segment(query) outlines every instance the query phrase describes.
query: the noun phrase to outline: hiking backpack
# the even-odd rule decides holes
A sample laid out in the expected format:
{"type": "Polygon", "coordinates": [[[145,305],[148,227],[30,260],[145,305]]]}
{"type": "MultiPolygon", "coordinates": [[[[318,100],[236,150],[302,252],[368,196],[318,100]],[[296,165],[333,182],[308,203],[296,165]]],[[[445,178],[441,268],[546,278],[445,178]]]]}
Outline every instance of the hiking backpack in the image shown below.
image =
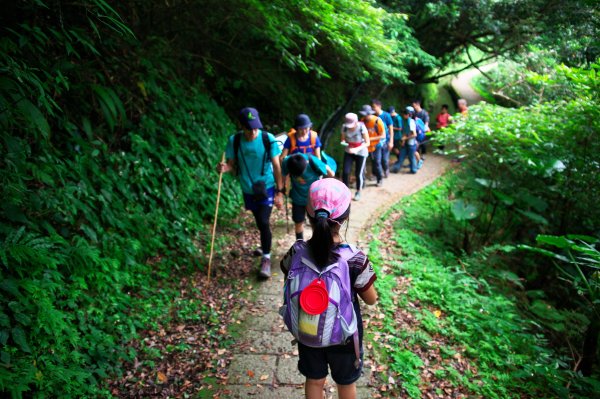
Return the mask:
{"type": "Polygon", "coordinates": [[[297,341],[307,346],[318,348],[345,344],[349,338],[353,338],[357,362],[354,364],[358,368],[360,364],[360,357],[357,318],[354,308],[348,261],[359,251],[353,246],[344,246],[336,250],[338,257],[336,261],[321,270],[313,263],[307,243],[303,241],[299,241],[294,244],[295,253],[292,258],[287,278],[284,284],[284,304],[280,309],[280,313],[288,329],[297,341]],[[325,283],[328,294],[328,302],[326,310],[322,314],[310,315],[305,312],[300,305],[300,297],[304,289],[318,279],[325,283]]]}
{"type": "Polygon", "coordinates": [[[422,142],[425,141],[425,125],[422,119],[415,117],[416,132],[417,134],[416,138],[418,142],[422,142]]]}
{"type": "MultiPolygon", "coordinates": [[[[290,140],[290,145],[289,154],[293,154],[296,149],[300,148],[297,144],[297,140],[296,135],[297,133],[295,129],[292,129],[288,134],[288,136],[290,140]]],[[[318,135],[317,131],[310,130],[309,134],[310,142],[310,146],[313,150],[313,154],[315,152],[316,148],[316,143],[318,135]]],[[[301,151],[306,154],[307,152],[305,151],[301,151]]],[[[302,147],[305,148],[307,147],[302,147]]]]}

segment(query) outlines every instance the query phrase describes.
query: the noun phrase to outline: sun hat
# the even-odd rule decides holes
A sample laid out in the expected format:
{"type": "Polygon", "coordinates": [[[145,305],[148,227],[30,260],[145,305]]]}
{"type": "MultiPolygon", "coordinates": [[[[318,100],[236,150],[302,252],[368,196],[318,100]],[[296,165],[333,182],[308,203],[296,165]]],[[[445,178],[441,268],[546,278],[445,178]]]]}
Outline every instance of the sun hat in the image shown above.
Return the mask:
{"type": "Polygon", "coordinates": [[[415,111],[414,107],[410,106],[407,106],[406,109],[408,112],[412,113],[416,112],[415,111]]]}
{"type": "Polygon", "coordinates": [[[387,112],[391,114],[391,113],[395,112],[395,107],[391,106],[389,108],[388,106],[387,112]]]}
{"type": "Polygon", "coordinates": [[[244,107],[246,108],[241,109],[238,116],[239,121],[241,125],[248,129],[262,129],[263,126],[260,120],[258,111],[254,108],[248,107],[244,107]]]}
{"type": "Polygon", "coordinates": [[[306,208],[308,215],[314,218],[322,212],[326,214],[328,219],[336,219],[345,213],[349,208],[351,201],[351,193],[347,186],[339,180],[332,178],[326,178],[315,181],[309,188],[308,202],[306,208]]]}
{"type": "Polygon", "coordinates": [[[296,116],[294,128],[297,129],[301,129],[308,128],[312,126],[312,123],[308,115],[304,114],[300,114],[296,116]]]}
{"type": "Polygon", "coordinates": [[[347,113],[345,116],[344,127],[349,129],[353,129],[357,126],[358,122],[358,118],[357,114],[353,113],[347,113]]]}
{"type": "Polygon", "coordinates": [[[366,104],[365,105],[364,104],[359,112],[361,115],[365,116],[374,114],[375,112],[370,105],[366,104]]]}

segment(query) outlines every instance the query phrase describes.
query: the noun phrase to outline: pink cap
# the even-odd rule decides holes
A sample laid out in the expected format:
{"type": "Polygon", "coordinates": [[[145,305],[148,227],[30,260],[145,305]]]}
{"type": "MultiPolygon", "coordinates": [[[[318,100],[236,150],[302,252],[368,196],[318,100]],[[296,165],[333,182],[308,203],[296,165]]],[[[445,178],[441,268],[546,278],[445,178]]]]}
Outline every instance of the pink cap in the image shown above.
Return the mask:
{"type": "Polygon", "coordinates": [[[336,219],[345,213],[349,208],[351,200],[351,193],[347,186],[339,180],[332,178],[324,178],[313,183],[309,189],[308,203],[306,207],[308,213],[311,217],[315,217],[315,210],[323,209],[329,213],[328,219],[336,219]]]}

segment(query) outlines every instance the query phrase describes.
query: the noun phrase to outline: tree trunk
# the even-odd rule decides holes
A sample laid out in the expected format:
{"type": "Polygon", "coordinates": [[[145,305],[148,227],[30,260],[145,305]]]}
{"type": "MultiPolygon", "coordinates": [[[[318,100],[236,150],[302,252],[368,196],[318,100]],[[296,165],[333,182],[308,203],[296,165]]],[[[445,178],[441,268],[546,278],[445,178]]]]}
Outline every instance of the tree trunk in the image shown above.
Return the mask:
{"type": "Polygon", "coordinates": [[[324,148],[326,148],[327,144],[329,138],[333,132],[333,129],[341,118],[345,115],[352,104],[360,92],[365,82],[359,82],[354,88],[344,104],[340,106],[333,112],[329,116],[321,126],[319,130],[320,134],[320,139],[324,148]]]}

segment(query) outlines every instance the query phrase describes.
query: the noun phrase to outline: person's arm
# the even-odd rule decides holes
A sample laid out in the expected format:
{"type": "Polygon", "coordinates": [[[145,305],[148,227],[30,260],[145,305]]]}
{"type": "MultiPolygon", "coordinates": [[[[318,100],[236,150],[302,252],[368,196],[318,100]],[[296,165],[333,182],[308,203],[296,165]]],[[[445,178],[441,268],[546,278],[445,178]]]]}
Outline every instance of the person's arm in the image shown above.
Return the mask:
{"type": "Polygon", "coordinates": [[[390,132],[389,137],[388,149],[390,150],[393,148],[394,142],[394,129],[393,124],[388,126],[389,132],[390,132]]]}
{"type": "Polygon", "coordinates": [[[378,296],[376,291],[374,285],[371,285],[366,291],[360,292],[358,294],[363,301],[367,304],[369,305],[373,305],[377,302],[378,296]]]}
{"type": "Polygon", "coordinates": [[[363,143],[367,149],[370,145],[370,139],[367,128],[365,127],[362,128],[363,143]]]}
{"type": "Polygon", "coordinates": [[[289,154],[289,149],[287,148],[283,148],[282,152],[280,156],[280,161],[284,161],[282,160],[286,158],[285,157],[289,154]]]}
{"type": "Polygon", "coordinates": [[[320,147],[316,147],[318,148],[315,148],[315,155],[318,159],[322,159],[321,156],[321,151],[320,147]]]}
{"type": "Polygon", "coordinates": [[[236,171],[233,145],[234,141],[233,137],[228,140],[226,147],[225,154],[227,161],[225,162],[219,162],[216,167],[217,173],[229,173],[227,172],[235,173],[236,171]]]}
{"type": "Polygon", "coordinates": [[[375,138],[381,140],[384,139],[385,139],[386,135],[385,130],[385,126],[381,118],[378,118],[377,122],[376,120],[376,127],[380,133],[380,135],[375,138]]]}

